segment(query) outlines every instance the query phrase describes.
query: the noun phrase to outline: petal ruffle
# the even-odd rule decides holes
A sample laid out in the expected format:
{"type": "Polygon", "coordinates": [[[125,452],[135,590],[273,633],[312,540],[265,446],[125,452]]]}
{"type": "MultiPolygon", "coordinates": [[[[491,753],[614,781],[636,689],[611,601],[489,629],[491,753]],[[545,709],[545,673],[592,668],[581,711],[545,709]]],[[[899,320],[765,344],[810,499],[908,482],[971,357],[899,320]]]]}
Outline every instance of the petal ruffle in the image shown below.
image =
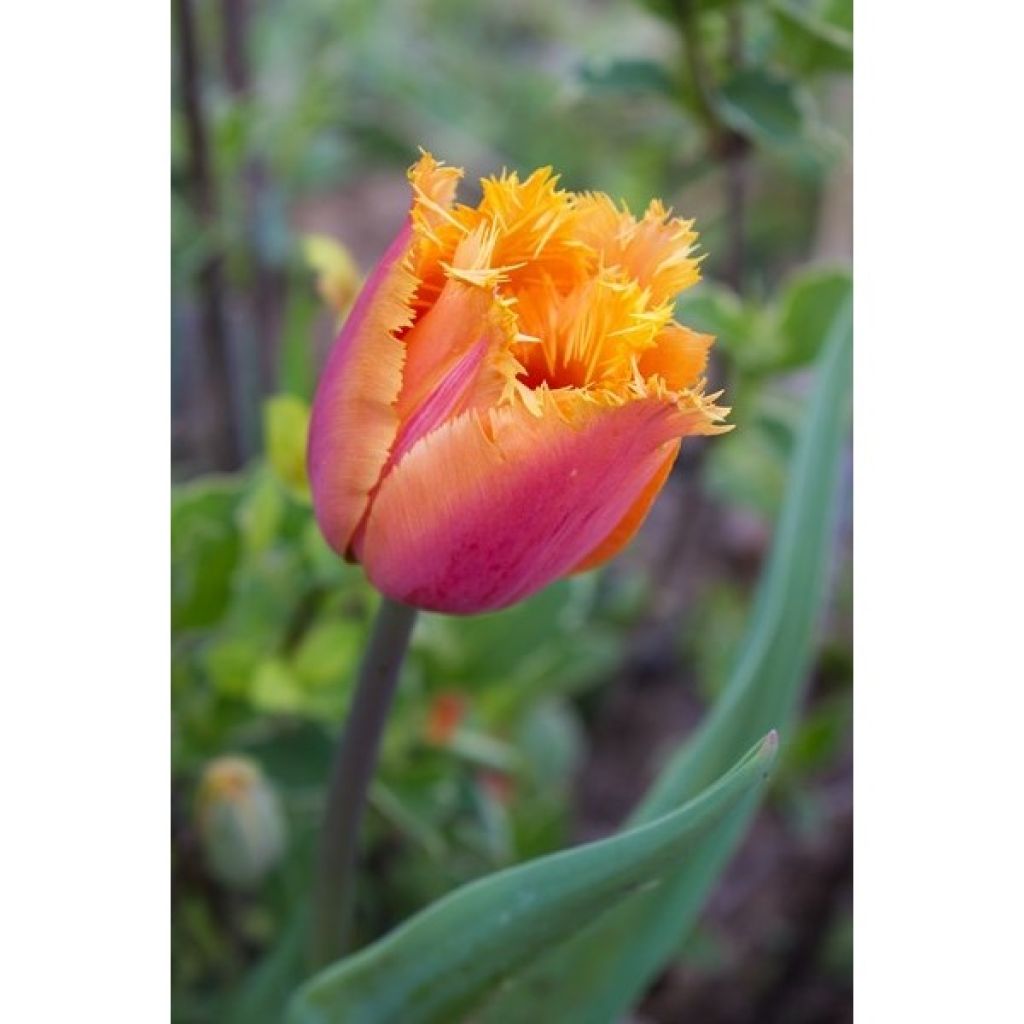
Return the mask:
{"type": "Polygon", "coordinates": [[[399,429],[399,416],[394,406],[401,392],[406,347],[396,336],[413,325],[413,303],[421,282],[410,269],[418,236],[446,219],[462,170],[444,166],[426,152],[408,172],[413,195],[410,217],[367,280],[330,353],[320,379],[312,411],[307,462],[316,518],[326,539],[339,554],[347,555],[355,530],[365,514],[369,496],[387,463],[399,429]]]}
{"type": "Polygon", "coordinates": [[[707,366],[709,352],[714,340],[712,335],[699,333],[677,323],[672,323],[664,328],[656,337],[654,347],[646,350],[641,354],[638,363],[639,370],[645,378],[655,374],[661,377],[670,390],[679,391],[694,387],[702,376],[707,366]]]}
{"type": "Polygon", "coordinates": [[[692,255],[698,237],[692,222],[672,217],[659,201],[652,201],[642,218],[638,220],[624,208],[618,209],[607,195],[598,192],[581,195],[577,203],[577,236],[599,253],[605,266],[619,268],[649,290],[652,304],[660,306],[699,280],[699,260],[692,255]]]}
{"type": "Polygon", "coordinates": [[[454,614],[498,609],[523,598],[580,565],[614,531],[661,470],[677,439],[695,425],[694,414],[680,413],[672,404],[652,399],[613,406],[594,404],[581,395],[548,396],[541,417],[513,404],[492,412],[488,418],[471,411],[447,422],[421,440],[382,481],[356,549],[372,582],[389,597],[421,607],[454,614]]]}

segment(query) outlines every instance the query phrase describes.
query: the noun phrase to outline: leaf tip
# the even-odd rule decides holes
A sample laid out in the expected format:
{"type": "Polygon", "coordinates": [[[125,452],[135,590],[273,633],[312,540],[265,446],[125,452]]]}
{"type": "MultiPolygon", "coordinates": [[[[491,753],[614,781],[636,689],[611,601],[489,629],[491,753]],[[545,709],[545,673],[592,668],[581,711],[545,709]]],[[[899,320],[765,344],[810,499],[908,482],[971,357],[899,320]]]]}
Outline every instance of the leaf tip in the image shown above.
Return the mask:
{"type": "Polygon", "coordinates": [[[761,743],[757,756],[765,762],[764,771],[765,778],[773,766],[778,752],[779,744],[779,735],[777,729],[772,729],[764,738],[761,743]]]}

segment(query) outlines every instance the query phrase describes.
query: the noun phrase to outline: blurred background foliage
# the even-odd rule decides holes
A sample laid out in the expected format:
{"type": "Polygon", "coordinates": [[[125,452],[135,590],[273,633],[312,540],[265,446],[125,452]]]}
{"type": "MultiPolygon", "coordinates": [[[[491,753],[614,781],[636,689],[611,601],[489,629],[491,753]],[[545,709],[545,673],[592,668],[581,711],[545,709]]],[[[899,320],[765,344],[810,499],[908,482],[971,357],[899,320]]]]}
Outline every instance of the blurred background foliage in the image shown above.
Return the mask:
{"type": "MultiPolygon", "coordinates": [[[[689,441],[660,501],[631,549],[607,570],[562,582],[510,611],[466,620],[423,615],[389,729],[368,822],[358,930],[371,939],[460,882],[618,827],[670,748],[698,721],[728,672],[782,493],[792,443],[825,322],[849,284],[851,0],[525,0],[512,4],[433,0],[173,0],[172,223],[173,505],[172,509],[173,977],[176,1021],[275,1020],[281,997],[296,981],[322,781],[376,597],[358,569],[333,557],[312,523],[303,471],[308,405],[318,368],[353,291],[399,227],[409,203],[404,173],[420,146],[465,169],[469,199],[481,174],[553,164],[569,189],[600,189],[640,210],[655,195],[698,221],[705,281],[679,299],[679,319],[718,336],[711,383],[726,387],[737,431],[708,445],[689,441]]],[[[647,1021],[833,1021],[849,1017],[850,657],[849,514],[837,539],[832,603],[801,726],[786,744],[767,808],[679,958],[636,1011],[647,1021]]]]}

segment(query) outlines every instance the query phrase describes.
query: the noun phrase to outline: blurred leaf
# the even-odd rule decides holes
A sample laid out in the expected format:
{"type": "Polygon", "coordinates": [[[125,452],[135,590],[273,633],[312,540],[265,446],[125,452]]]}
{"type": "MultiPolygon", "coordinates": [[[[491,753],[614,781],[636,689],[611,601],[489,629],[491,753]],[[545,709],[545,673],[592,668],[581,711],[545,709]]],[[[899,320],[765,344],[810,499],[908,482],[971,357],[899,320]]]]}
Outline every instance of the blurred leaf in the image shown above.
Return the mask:
{"type": "Polygon", "coordinates": [[[842,305],[847,302],[853,287],[849,269],[811,269],[796,276],[788,282],[780,304],[778,333],[785,348],[775,368],[784,369],[808,364],[816,358],[828,329],[842,305]]]}
{"type": "Polygon", "coordinates": [[[517,775],[522,766],[520,752],[514,747],[485,733],[463,728],[459,728],[447,744],[447,749],[453,754],[479,767],[517,775]]]}
{"type": "Polygon", "coordinates": [[[226,1024],[279,1024],[287,1004],[291,991],[302,974],[307,948],[307,909],[302,900],[298,902],[298,906],[274,947],[246,977],[229,1002],[224,1017],[226,1024]]]}
{"type": "Polygon", "coordinates": [[[697,288],[682,297],[677,306],[677,315],[693,328],[714,335],[719,343],[731,349],[736,344],[753,333],[756,315],[730,287],[711,282],[702,282],[697,288]]]}
{"type": "Polygon", "coordinates": [[[250,551],[257,552],[264,550],[274,541],[283,519],[285,499],[278,481],[269,473],[257,472],[237,508],[235,517],[239,532],[246,546],[250,551]]]}
{"type": "Polygon", "coordinates": [[[574,935],[638,889],[658,881],[691,854],[696,844],[731,813],[753,804],[774,761],[777,743],[772,735],[759,743],[716,783],[691,802],[644,827],[494,874],[453,892],[360,953],[327,968],[299,989],[288,1013],[289,1024],[376,1024],[400,1020],[405,1024],[447,1024],[476,1010],[497,985],[513,983],[516,973],[543,951],[574,935]]]}
{"type": "Polygon", "coordinates": [[[688,646],[692,649],[699,689],[702,696],[709,704],[718,696],[726,683],[736,650],[742,638],[748,611],[748,602],[743,591],[734,584],[722,582],[709,589],[696,604],[692,620],[686,630],[688,646]]]}
{"type": "Polygon", "coordinates": [[[566,701],[549,699],[532,706],[524,717],[517,732],[517,745],[530,772],[539,786],[548,787],[566,786],[581,761],[585,743],[583,728],[573,709],[566,701]]]}
{"type": "Polygon", "coordinates": [[[277,395],[266,400],[264,404],[264,428],[267,457],[271,467],[283,483],[297,496],[305,498],[309,497],[309,485],[306,473],[306,448],[311,410],[305,401],[295,395],[277,395]]]}
{"type": "Polygon", "coordinates": [[[799,86],[790,80],[763,69],[745,69],[734,74],[722,87],[719,98],[721,114],[728,124],[738,132],[763,143],[787,146],[800,141],[805,129],[805,100],[799,86]]]}
{"type": "Polygon", "coordinates": [[[784,752],[784,756],[780,765],[780,778],[783,782],[790,781],[798,785],[808,776],[827,767],[834,759],[849,738],[852,721],[852,701],[849,693],[843,693],[823,702],[806,715],[784,752]]]}
{"type": "MultiPolygon", "coordinates": [[[[653,13],[675,24],[679,21],[682,4],[677,0],[638,0],[642,5],[653,13]]],[[[735,3],[737,0],[689,0],[699,13],[715,10],[735,3]]]]}
{"type": "Polygon", "coordinates": [[[785,461],[765,430],[755,420],[747,422],[742,430],[737,430],[717,444],[709,454],[705,480],[709,493],[729,504],[749,509],[768,520],[773,518],[780,504],[785,487],[786,472],[785,461]]]}
{"type": "Polygon", "coordinates": [[[429,820],[404,801],[399,793],[376,780],[371,788],[370,801],[375,810],[400,832],[421,847],[431,860],[440,861],[447,851],[448,845],[443,836],[429,820]]]}
{"type": "Polygon", "coordinates": [[[317,624],[305,633],[292,658],[292,668],[300,680],[310,688],[329,687],[349,690],[365,642],[366,634],[362,623],[346,620],[329,620],[317,624]]]}
{"type": "Polygon", "coordinates": [[[660,64],[650,60],[636,59],[619,59],[610,61],[585,64],[580,71],[581,81],[594,93],[600,95],[606,93],[645,94],[659,94],[669,98],[675,98],[678,91],[676,84],[667,70],[660,64]]]}
{"type": "Polygon", "coordinates": [[[737,419],[743,425],[709,450],[706,471],[706,483],[708,491],[730,505],[745,507],[768,521],[774,521],[785,491],[788,467],[803,405],[792,397],[772,389],[759,378],[737,394],[737,419]]]}
{"type": "Polygon", "coordinates": [[[824,72],[851,72],[853,67],[852,36],[849,30],[828,21],[814,12],[789,0],[774,0],[771,10],[779,38],[778,54],[781,60],[798,72],[809,74],[824,72]]]}
{"type": "Polygon", "coordinates": [[[172,498],[171,529],[172,571],[172,627],[177,630],[209,626],[220,618],[229,602],[233,574],[239,558],[239,541],[233,520],[240,489],[237,481],[227,478],[214,478],[176,489],[172,498]]]}
{"type": "MultiPolygon", "coordinates": [[[[813,655],[816,628],[822,609],[832,536],[836,520],[838,483],[846,435],[850,381],[851,311],[849,301],[836,314],[820,364],[817,383],[791,467],[786,500],[776,530],[772,552],[759,587],[748,629],[727,686],[695,736],[674,756],[630,819],[634,824],[648,822],[710,783],[752,738],[772,726],[787,728],[813,655]]],[[[487,1011],[476,1018],[479,1024],[509,1024],[532,1019],[572,1020],[576,1024],[605,1024],[620,1017],[673,955],[749,824],[755,806],[753,801],[725,818],[693,848],[686,869],[675,872],[657,892],[630,896],[595,925],[533,964],[516,987],[499,992],[487,1011]]]]}
{"type": "Polygon", "coordinates": [[[308,704],[305,692],[296,674],[282,658],[271,658],[265,660],[259,665],[254,673],[251,687],[250,698],[254,707],[264,711],[278,713],[295,713],[304,711],[308,704]]]}
{"type": "Polygon", "coordinates": [[[215,689],[225,696],[240,698],[247,694],[255,669],[267,652],[267,643],[258,636],[245,633],[239,634],[219,631],[215,639],[204,649],[202,657],[204,667],[215,689]]]}

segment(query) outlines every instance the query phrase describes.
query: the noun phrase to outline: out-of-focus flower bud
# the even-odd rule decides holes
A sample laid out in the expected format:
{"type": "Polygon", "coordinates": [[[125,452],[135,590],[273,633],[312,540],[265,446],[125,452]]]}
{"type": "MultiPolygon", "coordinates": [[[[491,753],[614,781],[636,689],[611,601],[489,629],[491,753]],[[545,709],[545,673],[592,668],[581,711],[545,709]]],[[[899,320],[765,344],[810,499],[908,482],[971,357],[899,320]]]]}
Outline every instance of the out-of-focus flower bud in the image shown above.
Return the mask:
{"type": "Polygon", "coordinates": [[[285,847],[286,829],[283,811],[276,793],[258,765],[250,759],[238,756],[221,756],[207,764],[200,783],[198,797],[198,826],[205,858],[210,874],[225,884],[237,888],[248,888],[261,881],[280,859],[285,847]]]}
{"type": "Polygon", "coordinates": [[[264,430],[267,459],[276,476],[284,483],[294,496],[305,499],[309,498],[309,485],[306,467],[306,451],[310,417],[310,409],[306,402],[296,396],[283,394],[266,399],[263,409],[264,430]]]}
{"type": "Polygon", "coordinates": [[[317,274],[317,291],[324,302],[338,314],[339,319],[344,319],[362,284],[362,277],[356,262],[347,248],[329,236],[313,234],[303,238],[303,253],[307,263],[317,274]]]}

